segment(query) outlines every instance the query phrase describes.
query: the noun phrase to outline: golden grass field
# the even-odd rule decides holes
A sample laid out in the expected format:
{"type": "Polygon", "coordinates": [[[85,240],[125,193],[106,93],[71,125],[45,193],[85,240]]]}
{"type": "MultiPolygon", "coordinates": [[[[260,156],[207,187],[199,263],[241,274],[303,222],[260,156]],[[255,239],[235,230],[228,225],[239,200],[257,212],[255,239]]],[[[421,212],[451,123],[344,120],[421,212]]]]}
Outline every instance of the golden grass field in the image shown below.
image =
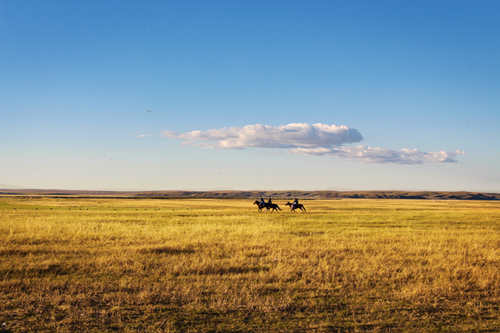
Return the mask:
{"type": "Polygon", "coordinates": [[[0,197],[0,332],[142,331],[147,332],[266,332],[447,331],[500,332],[500,201],[357,200],[313,200],[304,202],[309,213],[289,213],[283,201],[275,200],[284,208],[282,213],[258,213],[251,200],[188,200],[41,198],[0,197]]]}

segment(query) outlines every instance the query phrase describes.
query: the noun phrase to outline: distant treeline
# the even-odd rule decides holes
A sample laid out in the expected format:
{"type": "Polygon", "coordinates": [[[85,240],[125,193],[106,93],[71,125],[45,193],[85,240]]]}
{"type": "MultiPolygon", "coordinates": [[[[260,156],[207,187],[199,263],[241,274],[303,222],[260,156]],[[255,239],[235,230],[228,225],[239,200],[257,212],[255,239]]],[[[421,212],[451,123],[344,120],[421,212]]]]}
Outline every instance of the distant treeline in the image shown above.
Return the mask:
{"type": "Polygon", "coordinates": [[[69,197],[86,197],[91,198],[95,197],[118,198],[155,198],[162,199],[185,198],[206,198],[229,199],[252,199],[261,197],[287,200],[295,198],[303,199],[337,199],[352,198],[375,199],[414,199],[437,200],[500,200],[500,193],[461,192],[413,191],[226,191],[228,190],[220,191],[107,191],[73,190],[15,189],[0,189],[0,195],[7,196],[11,195],[32,196],[69,197]]]}

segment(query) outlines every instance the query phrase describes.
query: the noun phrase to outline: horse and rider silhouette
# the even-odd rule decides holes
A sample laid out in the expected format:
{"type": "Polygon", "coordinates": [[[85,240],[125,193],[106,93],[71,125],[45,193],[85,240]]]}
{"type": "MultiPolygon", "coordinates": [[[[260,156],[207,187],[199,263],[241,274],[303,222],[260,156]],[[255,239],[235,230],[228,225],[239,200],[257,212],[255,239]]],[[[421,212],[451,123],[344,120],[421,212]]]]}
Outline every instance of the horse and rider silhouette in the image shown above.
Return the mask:
{"type": "MultiPolygon", "coordinates": [[[[272,199],[270,197],[267,202],[261,197],[259,202],[259,200],[254,201],[253,205],[257,205],[259,211],[262,211],[263,208],[265,208],[269,211],[271,208],[271,212],[276,211],[281,211],[281,208],[276,204],[272,203],[272,199]]],[[[301,211],[306,212],[306,211],[305,207],[301,204],[299,203],[297,198],[296,197],[292,203],[288,202],[286,203],[287,207],[288,205],[293,213],[297,208],[301,211]]]]}
{"type": "Polygon", "coordinates": [[[266,203],[263,198],[260,198],[260,202],[259,200],[255,200],[254,205],[257,205],[259,211],[260,211],[264,208],[268,209],[267,210],[271,209],[272,213],[274,211],[281,211],[281,208],[276,204],[272,203],[272,199],[270,197],[266,203]]]}
{"type": "Polygon", "coordinates": [[[304,206],[297,201],[299,200],[295,198],[293,202],[292,203],[288,202],[287,201],[286,205],[289,206],[292,212],[295,212],[296,209],[299,209],[301,211],[306,212],[306,210],[304,206]]]}

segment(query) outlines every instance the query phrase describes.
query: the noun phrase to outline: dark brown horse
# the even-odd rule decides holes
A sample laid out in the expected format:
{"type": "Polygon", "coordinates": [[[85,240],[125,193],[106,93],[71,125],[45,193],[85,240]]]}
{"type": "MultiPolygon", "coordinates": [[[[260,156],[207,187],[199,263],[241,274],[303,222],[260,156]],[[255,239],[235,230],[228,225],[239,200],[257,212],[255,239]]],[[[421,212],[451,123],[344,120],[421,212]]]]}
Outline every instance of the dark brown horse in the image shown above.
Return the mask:
{"type": "Polygon", "coordinates": [[[287,202],[286,205],[289,206],[290,206],[292,212],[293,212],[297,209],[299,209],[304,212],[306,212],[306,210],[304,206],[302,204],[298,203],[293,203],[287,202]]]}
{"type": "Polygon", "coordinates": [[[256,200],[253,204],[258,206],[258,210],[260,211],[264,208],[268,209],[267,210],[271,209],[271,211],[280,211],[281,209],[278,205],[273,203],[269,203],[263,202],[256,200]]]}
{"type": "Polygon", "coordinates": [[[264,208],[266,207],[266,203],[264,202],[263,202],[257,200],[252,204],[257,205],[259,211],[263,210],[261,209],[264,208]]]}

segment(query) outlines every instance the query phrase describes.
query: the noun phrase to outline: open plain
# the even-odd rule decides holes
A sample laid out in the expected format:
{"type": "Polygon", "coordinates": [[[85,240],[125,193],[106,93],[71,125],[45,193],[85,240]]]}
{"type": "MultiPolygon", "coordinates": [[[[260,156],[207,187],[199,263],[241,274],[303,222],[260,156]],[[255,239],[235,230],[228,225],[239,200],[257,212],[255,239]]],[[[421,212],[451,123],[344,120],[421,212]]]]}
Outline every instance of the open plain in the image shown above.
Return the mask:
{"type": "Polygon", "coordinates": [[[279,199],[283,211],[279,213],[258,212],[251,200],[58,198],[14,196],[0,198],[0,320],[3,332],[46,331],[72,332],[77,331],[214,332],[267,332],[434,331],[497,332],[500,327],[500,201],[373,200],[355,199],[303,201],[308,213],[290,213],[279,199]]]}

